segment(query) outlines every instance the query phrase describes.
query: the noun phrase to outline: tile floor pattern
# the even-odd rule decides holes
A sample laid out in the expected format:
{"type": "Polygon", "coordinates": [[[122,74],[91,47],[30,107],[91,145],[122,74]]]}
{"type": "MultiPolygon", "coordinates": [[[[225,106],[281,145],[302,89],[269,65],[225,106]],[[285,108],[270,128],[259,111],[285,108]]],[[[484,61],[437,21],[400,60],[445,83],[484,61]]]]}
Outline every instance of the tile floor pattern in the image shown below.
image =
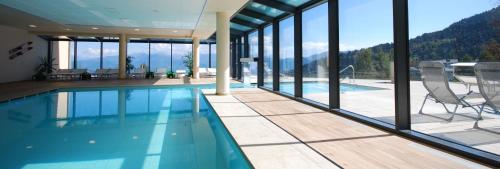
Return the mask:
{"type": "Polygon", "coordinates": [[[208,100],[251,162],[256,168],[330,168],[340,166],[344,168],[470,168],[488,168],[488,167],[443,151],[438,150],[406,139],[398,136],[315,108],[260,89],[234,89],[231,95],[221,96],[214,95],[214,90],[203,90],[208,100]]]}

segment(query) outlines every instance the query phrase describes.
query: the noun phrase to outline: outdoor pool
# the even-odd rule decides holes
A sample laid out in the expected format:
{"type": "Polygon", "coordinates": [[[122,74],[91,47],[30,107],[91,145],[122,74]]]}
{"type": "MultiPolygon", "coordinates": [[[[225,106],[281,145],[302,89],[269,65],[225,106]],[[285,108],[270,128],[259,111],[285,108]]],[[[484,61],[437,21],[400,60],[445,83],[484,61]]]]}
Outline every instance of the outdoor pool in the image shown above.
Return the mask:
{"type": "Polygon", "coordinates": [[[0,103],[0,167],[5,169],[18,168],[26,169],[53,168],[69,169],[76,168],[98,168],[102,169],[149,168],[153,169],[162,168],[206,168],[210,169],[239,168],[251,168],[249,163],[220,120],[201,93],[201,88],[214,88],[214,85],[195,85],[193,86],[96,88],[62,89],[28,97],[0,103]]]}
{"type": "MultiPolygon", "coordinates": [[[[303,92],[304,94],[323,93],[328,93],[329,91],[329,86],[328,82],[304,82],[303,85],[303,92]]],[[[341,83],[340,86],[340,93],[349,92],[369,91],[374,90],[383,90],[383,88],[372,87],[368,86],[358,85],[353,84],[341,83]]],[[[294,93],[294,83],[290,82],[283,82],[285,83],[280,83],[280,91],[288,93],[294,93]]]]}

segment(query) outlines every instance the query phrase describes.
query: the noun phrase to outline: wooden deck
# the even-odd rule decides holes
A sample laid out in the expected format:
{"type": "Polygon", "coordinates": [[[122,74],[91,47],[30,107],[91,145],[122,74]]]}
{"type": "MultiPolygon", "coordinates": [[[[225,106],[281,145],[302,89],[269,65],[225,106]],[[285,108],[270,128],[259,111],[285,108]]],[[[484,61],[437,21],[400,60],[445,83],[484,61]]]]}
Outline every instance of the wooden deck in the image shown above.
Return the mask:
{"type": "Polygon", "coordinates": [[[213,91],[205,91],[207,98],[244,152],[253,164],[258,168],[300,168],[296,162],[292,165],[276,165],[297,160],[301,160],[306,164],[300,165],[312,167],[311,163],[317,163],[320,169],[326,166],[318,156],[325,158],[331,163],[342,168],[414,168],[418,169],[427,168],[488,168],[488,167],[460,157],[401,137],[339,116],[260,89],[236,89],[232,91],[232,96],[220,96],[212,95],[213,91]],[[303,146],[302,152],[310,149],[308,154],[295,154],[283,156],[284,148],[276,148],[277,145],[282,146],[303,146]],[[262,120],[258,123],[249,121],[256,121],[262,120]],[[269,139],[277,136],[278,139],[269,139]]]}

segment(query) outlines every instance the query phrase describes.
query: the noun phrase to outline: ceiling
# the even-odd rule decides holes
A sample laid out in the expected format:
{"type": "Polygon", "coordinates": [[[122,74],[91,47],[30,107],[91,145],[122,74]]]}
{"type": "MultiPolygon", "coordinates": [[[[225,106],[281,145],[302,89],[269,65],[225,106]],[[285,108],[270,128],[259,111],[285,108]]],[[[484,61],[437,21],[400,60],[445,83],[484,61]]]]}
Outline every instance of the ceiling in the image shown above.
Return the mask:
{"type": "Polygon", "coordinates": [[[203,39],[207,38],[215,32],[215,12],[220,11],[230,12],[232,14],[238,11],[249,0],[140,0],[34,0],[0,0],[0,24],[16,27],[27,30],[36,34],[53,35],[77,35],[100,36],[112,36],[123,33],[130,35],[132,37],[154,37],[177,38],[190,38],[194,36],[199,37],[203,39]],[[29,27],[29,25],[36,25],[36,28],[29,27]]]}

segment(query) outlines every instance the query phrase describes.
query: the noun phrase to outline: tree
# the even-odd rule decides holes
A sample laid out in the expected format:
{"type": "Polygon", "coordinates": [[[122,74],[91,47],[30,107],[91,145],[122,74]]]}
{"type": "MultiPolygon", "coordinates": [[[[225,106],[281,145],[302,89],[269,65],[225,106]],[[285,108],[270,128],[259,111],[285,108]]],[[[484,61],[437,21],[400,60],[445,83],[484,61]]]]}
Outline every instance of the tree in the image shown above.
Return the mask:
{"type": "Polygon", "coordinates": [[[372,60],[372,51],[369,49],[361,49],[357,58],[356,59],[355,63],[355,67],[358,72],[367,72],[369,73],[374,71],[372,60]]]}
{"type": "Polygon", "coordinates": [[[492,40],[487,43],[483,45],[479,60],[482,61],[500,61],[500,44],[497,42],[493,40],[492,40]]]}
{"type": "Polygon", "coordinates": [[[463,62],[472,62],[474,60],[470,55],[466,54],[461,60],[463,62]]]}
{"type": "Polygon", "coordinates": [[[390,55],[385,53],[380,53],[382,54],[379,54],[377,58],[378,58],[379,62],[379,69],[375,70],[380,73],[378,74],[381,75],[381,78],[389,78],[390,76],[390,68],[391,60],[390,55]]]}

